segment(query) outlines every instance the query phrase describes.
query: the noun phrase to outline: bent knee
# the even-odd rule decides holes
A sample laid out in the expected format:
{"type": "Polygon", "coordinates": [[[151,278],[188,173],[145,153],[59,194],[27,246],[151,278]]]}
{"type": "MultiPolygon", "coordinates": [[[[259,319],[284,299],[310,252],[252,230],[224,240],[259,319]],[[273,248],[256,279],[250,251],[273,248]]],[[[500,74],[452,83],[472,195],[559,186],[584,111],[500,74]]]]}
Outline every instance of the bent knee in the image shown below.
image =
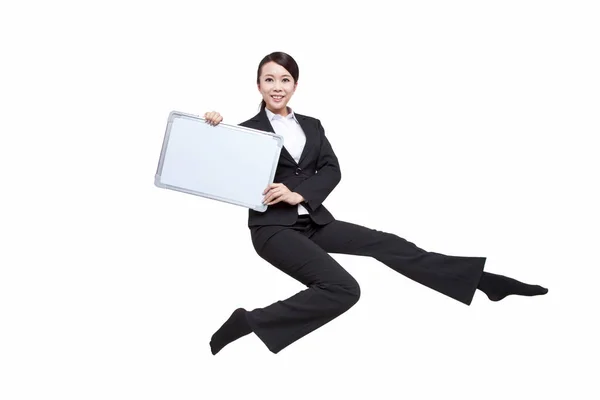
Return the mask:
{"type": "Polygon", "coordinates": [[[349,309],[355,305],[359,301],[361,292],[359,284],[354,284],[350,286],[343,286],[339,289],[341,289],[341,293],[339,297],[340,303],[340,310],[345,311],[349,309]]]}
{"type": "Polygon", "coordinates": [[[348,295],[353,303],[353,304],[357,302],[359,300],[361,293],[360,286],[357,281],[352,284],[343,286],[343,290],[347,291],[348,295]]]}
{"type": "Polygon", "coordinates": [[[347,309],[351,307],[358,302],[360,298],[361,292],[359,284],[354,280],[346,282],[340,283],[329,283],[316,285],[322,289],[330,293],[332,297],[335,297],[341,309],[347,309]]]}

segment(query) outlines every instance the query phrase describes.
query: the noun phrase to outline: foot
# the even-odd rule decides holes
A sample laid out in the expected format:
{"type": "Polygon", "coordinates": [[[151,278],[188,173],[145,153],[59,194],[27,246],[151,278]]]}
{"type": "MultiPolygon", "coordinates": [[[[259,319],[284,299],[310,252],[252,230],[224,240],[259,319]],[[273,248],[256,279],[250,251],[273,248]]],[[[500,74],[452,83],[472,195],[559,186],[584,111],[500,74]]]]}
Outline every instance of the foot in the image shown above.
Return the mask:
{"type": "Polygon", "coordinates": [[[212,354],[215,355],[224,347],[228,344],[252,332],[252,330],[247,322],[246,315],[247,311],[243,308],[239,308],[234,311],[230,317],[221,327],[218,331],[214,333],[211,339],[210,344],[212,354]]]}
{"type": "Polygon", "coordinates": [[[491,301],[499,301],[509,295],[515,295],[530,296],[543,295],[547,293],[548,289],[538,285],[530,285],[505,276],[484,272],[477,288],[484,292],[491,301]]]}

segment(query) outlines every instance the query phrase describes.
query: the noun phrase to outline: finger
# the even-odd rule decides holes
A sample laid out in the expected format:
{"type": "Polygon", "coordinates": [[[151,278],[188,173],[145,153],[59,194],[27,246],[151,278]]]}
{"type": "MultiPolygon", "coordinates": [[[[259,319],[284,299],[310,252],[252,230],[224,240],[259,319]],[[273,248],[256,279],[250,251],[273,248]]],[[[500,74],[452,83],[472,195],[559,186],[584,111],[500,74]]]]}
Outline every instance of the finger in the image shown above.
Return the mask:
{"type": "Polygon", "coordinates": [[[279,196],[280,196],[280,192],[278,192],[275,188],[273,191],[269,192],[267,196],[265,197],[265,201],[270,201],[275,198],[279,196]]]}
{"type": "Polygon", "coordinates": [[[281,201],[281,197],[280,197],[276,199],[275,199],[268,203],[267,204],[267,205],[271,205],[279,203],[281,201]]]}
{"type": "Polygon", "coordinates": [[[267,205],[270,205],[278,203],[282,201],[288,202],[287,201],[286,199],[289,197],[288,193],[286,193],[279,191],[267,205]]]}
{"type": "Polygon", "coordinates": [[[284,193],[284,195],[282,195],[279,197],[277,201],[280,202],[286,202],[287,204],[287,197],[284,193]]]}
{"type": "Polygon", "coordinates": [[[268,193],[268,194],[264,196],[263,201],[263,203],[266,203],[270,201],[272,197],[272,193],[268,193]]]}
{"type": "Polygon", "coordinates": [[[285,193],[280,193],[274,201],[272,201],[272,205],[273,204],[281,202],[287,202],[288,195],[285,193]]]}
{"type": "Polygon", "coordinates": [[[215,126],[219,124],[223,119],[223,117],[217,112],[215,112],[211,120],[213,125],[215,126]]]}
{"type": "Polygon", "coordinates": [[[272,184],[271,184],[266,188],[265,189],[263,192],[263,194],[266,194],[267,191],[268,193],[268,191],[277,187],[282,184],[278,183],[274,183],[272,184]]]}
{"type": "Polygon", "coordinates": [[[271,192],[265,199],[266,202],[270,202],[276,199],[277,199],[282,196],[282,193],[277,191],[273,191],[275,192],[271,192]]]}
{"type": "Polygon", "coordinates": [[[210,112],[205,113],[205,121],[211,125],[215,125],[219,123],[222,119],[222,118],[218,112],[214,111],[210,112]]]}

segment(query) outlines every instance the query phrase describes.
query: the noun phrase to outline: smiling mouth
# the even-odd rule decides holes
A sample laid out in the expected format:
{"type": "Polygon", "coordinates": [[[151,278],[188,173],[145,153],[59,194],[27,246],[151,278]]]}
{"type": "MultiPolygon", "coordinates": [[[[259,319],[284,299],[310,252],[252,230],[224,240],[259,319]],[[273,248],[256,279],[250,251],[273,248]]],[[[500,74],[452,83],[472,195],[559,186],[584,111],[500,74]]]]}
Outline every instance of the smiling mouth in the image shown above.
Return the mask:
{"type": "Polygon", "coordinates": [[[284,96],[271,95],[271,97],[275,100],[280,100],[284,98],[284,96]]]}

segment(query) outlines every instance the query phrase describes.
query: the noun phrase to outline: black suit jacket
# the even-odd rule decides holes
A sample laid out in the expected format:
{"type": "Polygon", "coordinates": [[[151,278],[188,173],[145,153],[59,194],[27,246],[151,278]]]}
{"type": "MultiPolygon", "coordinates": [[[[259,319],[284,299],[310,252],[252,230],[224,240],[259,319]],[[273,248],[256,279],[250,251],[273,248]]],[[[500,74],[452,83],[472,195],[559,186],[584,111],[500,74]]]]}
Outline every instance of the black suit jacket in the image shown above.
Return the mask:
{"type": "MultiPolygon", "coordinates": [[[[297,119],[306,136],[306,142],[298,164],[284,146],[281,152],[273,183],[283,183],[290,191],[299,193],[305,200],[301,204],[307,209],[312,220],[319,225],[324,225],[334,220],[333,215],[321,204],[341,180],[341,173],[337,157],[325,135],[323,127],[318,119],[295,113],[297,119]]],[[[298,208],[282,201],[268,207],[264,213],[249,209],[248,227],[268,225],[292,225],[297,221],[298,213],[298,208]]],[[[256,116],[238,125],[251,128],[275,133],[264,108],[256,116]]]]}

